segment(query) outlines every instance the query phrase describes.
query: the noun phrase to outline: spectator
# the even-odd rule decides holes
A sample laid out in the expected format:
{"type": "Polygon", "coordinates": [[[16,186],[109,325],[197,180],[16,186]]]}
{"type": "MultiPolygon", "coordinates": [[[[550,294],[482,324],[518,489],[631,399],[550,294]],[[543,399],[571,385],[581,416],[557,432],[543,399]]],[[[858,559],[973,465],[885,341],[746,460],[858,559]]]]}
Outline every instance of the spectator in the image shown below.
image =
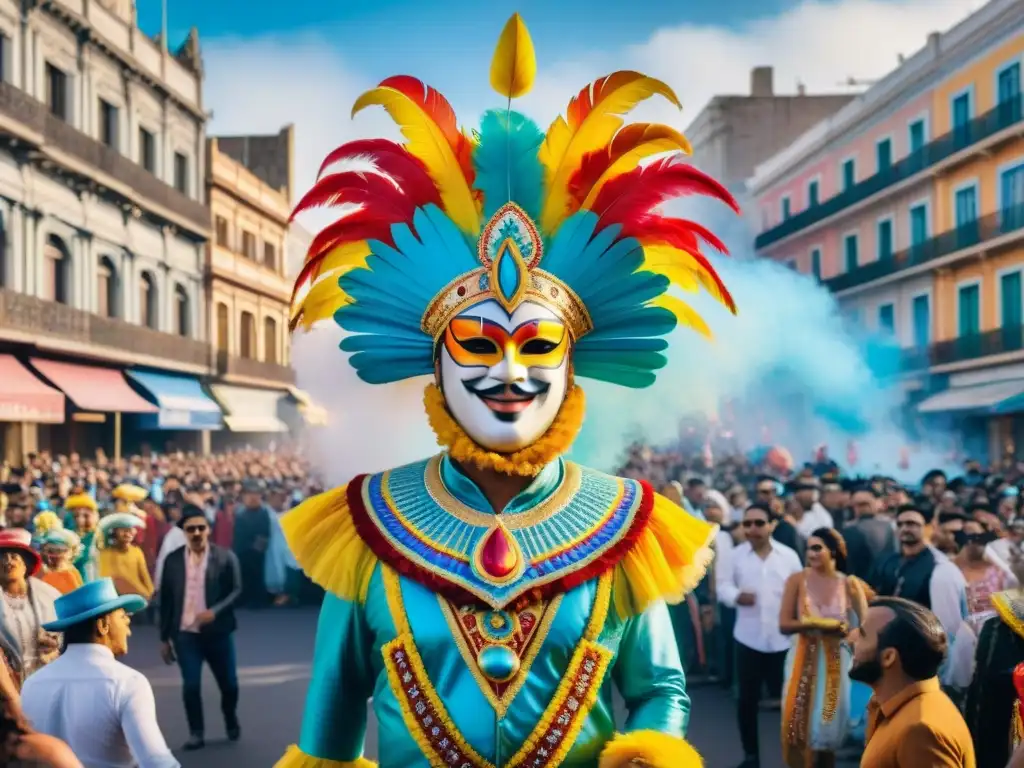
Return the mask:
{"type": "Polygon", "coordinates": [[[937,676],[947,652],[947,635],[936,616],[921,605],[900,598],[882,598],[871,602],[864,624],[855,635],[853,665],[850,670],[850,678],[870,684],[874,693],[869,706],[867,742],[861,765],[874,768],[975,768],[975,756],[970,734],[961,714],[941,690],[937,676]]]}
{"type": "Polygon", "coordinates": [[[796,502],[793,508],[794,524],[799,534],[806,540],[816,530],[823,528],[831,528],[833,524],[833,518],[819,501],[819,490],[817,482],[813,480],[802,479],[793,484],[793,498],[796,502]]]}
{"type": "Polygon", "coordinates": [[[10,667],[0,658],[0,764],[9,768],[84,768],[68,746],[55,737],[33,731],[21,709],[19,693],[10,667]]]}
{"type": "Polygon", "coordinates": [[[43,627],[48,631],[64,633],[65,648],[60,658],[27,680],[22,693],[23,708],[30,721],[40,731],[64,740],[86,765],[109,768],[181,768],[168,748],[157,722],[154,695],[145,675],[117,661],[116,657],[126,654],[131,633],[129,614],[145,609],[146,601],[138,595],[118,595],[111,579],[100,579],[60,598],[56,604],[57,619],[43,627]]]}
{"type": "Polygon", "coordinates": [[[852,496],[854,520],[843,529],[842,534],[847,543],[849,556],[848,561],[849,573],[865,581],[870,581],[875,564],[896,552],[896,537],[892,521],[880,514],[880,499],[872,488],[866,486],[857,489],[852,496]]]}
{"type": "Polygon", "coordinates": [[[55,657],[59,647],[59,640],[45,630],[44,624],[55,617],[55,602],[60,595],[56,589],[35,577],[41,569],[41,558],[31,545],[31,535],[24,527],[0,531],[0,645],[14,674],[19,688],[26,678],[55,657]]]}
{"type": "Polygon", "coordinates": [[[103,538],[103,546],[100,552],[100,576],[111,578],[119,594],[133,594],[141,596],[148,601],[152,597],[154,586],[142,550],[134,545],[135,533],[145,525],[140,518],[130,513],[114,513],[103,518],[100,522],[100,534],[103,538]]]}

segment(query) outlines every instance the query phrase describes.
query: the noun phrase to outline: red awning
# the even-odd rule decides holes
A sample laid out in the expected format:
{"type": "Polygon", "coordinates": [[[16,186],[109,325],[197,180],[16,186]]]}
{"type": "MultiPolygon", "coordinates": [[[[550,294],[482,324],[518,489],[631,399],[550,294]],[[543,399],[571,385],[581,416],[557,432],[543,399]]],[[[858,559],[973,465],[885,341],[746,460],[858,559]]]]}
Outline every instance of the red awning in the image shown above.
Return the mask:
{"type": "Polygon", "coordinates": [[[159,409],[134,391],[119,370],[33,358],[30,363],[43,375],[61,389],[78,409],[91,412],[116,413],[156,413],[159,409]]]}
{"type": "Polygon", "coordinates": [[[62,393],[43,382],[13,356],[4,354],[0,356],[0,421],[12,422],[63,423],[65,419],[65,399],[62,393]]]}

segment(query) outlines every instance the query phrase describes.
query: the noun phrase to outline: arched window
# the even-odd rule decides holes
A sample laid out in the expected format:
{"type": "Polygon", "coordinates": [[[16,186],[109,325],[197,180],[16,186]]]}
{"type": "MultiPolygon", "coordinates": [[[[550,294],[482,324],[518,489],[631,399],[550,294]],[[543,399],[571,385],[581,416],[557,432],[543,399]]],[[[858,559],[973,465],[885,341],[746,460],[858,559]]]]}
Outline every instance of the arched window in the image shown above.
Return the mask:
{"type": "Polygon", "coordinates": [[[229,323],[229,311],[228,306],[222,302],[217,304],[216,313],[216,329],[217,349],[221,352],[229,352],[229,345],[230,332],[229,323]]]}
{"type": "Polygon", "coordinates": [[[42,298],[62,304],[70,304],[70,254],[63,240],[55,235],[50,235],[44,247],[42,270],[42,298]]]}
{"type": "Polygon", "coordinates": [[[141,276],[140,287],[139,319],[142,324],[152,329],[158,329],[158,303],[157,288],[153,276],[148,272],[143,272],[141,276]]]}
{"type": "Polygon", "coordinates": [[[190,335],[191,317],[190,299],[186,288],[180,284],[175,285],[175,299],[174,310],[175,314],[174,323],[175,332],[180,336],[187,337],[190,335]]]}
{"type": "Polygon", "coordinates": [[[97,274],[97,314],[103,317],[115,318],[119,316],[118,301],[118,277],[116,267],[112,259],[104,255],[99,262],[97,274]]]}
{"type": "Polygon", "coordinates": [[[268,363],[278,363],[277,324],[275,319],[271,317],[266,317],[264,321],[264,360],[268,363]]]}
{"type": "Polygon", "coordinates": [[[243,311],[241,315],[240,356],[246,359],[256,359],[256,324],[254,315],[251,312],[243,311]]]}

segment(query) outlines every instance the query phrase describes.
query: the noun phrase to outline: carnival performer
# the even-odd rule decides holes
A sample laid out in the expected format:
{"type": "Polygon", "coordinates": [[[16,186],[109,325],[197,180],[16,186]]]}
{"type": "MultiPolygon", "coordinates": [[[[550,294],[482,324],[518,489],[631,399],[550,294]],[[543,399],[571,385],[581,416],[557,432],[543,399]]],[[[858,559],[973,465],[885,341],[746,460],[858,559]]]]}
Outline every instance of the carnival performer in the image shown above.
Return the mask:
{"type": "MultiPolygon", "coordinates": [[[[1020,717],[1018,686],[1024,687],[1024,668],[1020,665],[1024,657],[1024,589],[1015,587],[992,595],[991,602],[998,618],[989,619],[980,627],[972,679],[966,695],[965,718],[973,738],[978,768],[1003,768],[1009,760],[1014,749],[1024,738],[1024,722],[1020,717]]],[[[1009,564],[1018,583],[1024,583],[1024,557],[1018,549],[1011,551],[1009,564]]]]}
{"type": "Polygon", "coordinates": [[[103,540],[99,555],[99,572],[101,578],[111,578],[119,594],[136,594],[148,601],[152,596],[154,588],[142,550],[134,544],[137,531],[144,529],[144,522],[135,515],[128,513],[113,513],[101,519],[99,528],[103,540]]]}
{"type": "Polygon", "coordinates": [[[806,549],[807,568],[789,578],[784,592],[779,622],[780,632],[796,636],[787,657],[782,716],[782,744],[785,763],[792,768],[817,768],[834,765],[836,752],[842,747],[850,729],[850,682],[846,674],[852,659],[850,649],[842,643],[850,628],[859,625],[867,611],[867,600],[858,580],[846,575],[846,547],[841,535],[832,528],[819,528],[810,533],[806,549]]]}
{"type": "Polygon", "coordinates": [[[84,582],[89,582],[99,578],[99,548],[96,536],[99,519],[97,502],[90,496],[82,493],[68,498],[64,505],[66,512],[64,521],[65,527],[77,534],[82,545],[74,563],[84,582]]]}
{"type": "Polygon", "coordinates": [[[83,585],[81,574],[74,566],[74,561],[78,556],[81,542],[77,534],[65,528],[55,513],[45,511],[34,518],[35,543],[42,556],[43,567],[39,576],[40,580],[52,586],[62,594],[66,594],[83,585]]]}
{"type": "MultiPolygon", "coordinates": [[[[443,454],[354,480],[310,499],[284,516],[283,527],[298,564],[328,592],[322,608],[301,735],[278,764],[279,768],[365,768],[366,701],[371,695],[378,726],[380,768],[412,766],[618,768],[637,763],[657,768],[689,768],[702,762],[685,740],[690,705],[666,603],[678,603],[706,572],[715,526],[694,518],[641,482],[605,475],[563,459],[583,423],[584,395],[578,377],[639,389],[649,386],[666,362],[667,335],[681,324],[708,334],[706,323],[668,289],[704,286],[732,311],[734,303],[701,250],[703,242],[725,249],[704,227],[655,212],[662,203],[684,194],[705,194],[736,207],[726,189],[674,156],[640,165],[643,157],[689,150],[685,137],[666,125],[623,125],[622,115],[652,95],[679,102],[668,85],[635,72],[617,72],[585,87],[545,134],[510,103],[530,89],[536,72],[532,41],[517,14],[501,34],[489,79],[506,103],[485,115],[472,135],[457,127],[453,109],[440,93],[408,75],[389,78],[357,100],[353,111],[380,105],[399,123],[408,143],[360,140],[332,152],[325,165],[369,157],[374,172],[340,171],[323,176],[296,208],[356,203],[360,206],[315,237],[296,287],[293,323],[305,327],[332,316],[347,334],[340,345],[363,383],[384,385],[424,376],[426,412],[443,454]],[[626,701],[629,715],[617,734],[612,706],[612,681],[626,701]]],[[[375,438],[402,442],[396,433],[375,438]]]]}

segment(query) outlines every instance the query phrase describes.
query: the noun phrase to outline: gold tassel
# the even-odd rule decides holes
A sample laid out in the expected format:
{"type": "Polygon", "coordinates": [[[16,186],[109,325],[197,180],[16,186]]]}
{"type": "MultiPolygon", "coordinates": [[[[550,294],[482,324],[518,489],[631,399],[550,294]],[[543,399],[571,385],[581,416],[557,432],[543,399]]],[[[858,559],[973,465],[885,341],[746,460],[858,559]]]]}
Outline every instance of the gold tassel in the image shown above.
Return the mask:
{"type": "Polygon", "coordinates": [[[525,24],[519,14],[515,13],[507,22],[500,36],[492,61],[490,72],[491,85],[498,93],[510,99],[519,97],[529,92],[533,85],[536,73],[536,61],[533,43],[525,24]]]}

